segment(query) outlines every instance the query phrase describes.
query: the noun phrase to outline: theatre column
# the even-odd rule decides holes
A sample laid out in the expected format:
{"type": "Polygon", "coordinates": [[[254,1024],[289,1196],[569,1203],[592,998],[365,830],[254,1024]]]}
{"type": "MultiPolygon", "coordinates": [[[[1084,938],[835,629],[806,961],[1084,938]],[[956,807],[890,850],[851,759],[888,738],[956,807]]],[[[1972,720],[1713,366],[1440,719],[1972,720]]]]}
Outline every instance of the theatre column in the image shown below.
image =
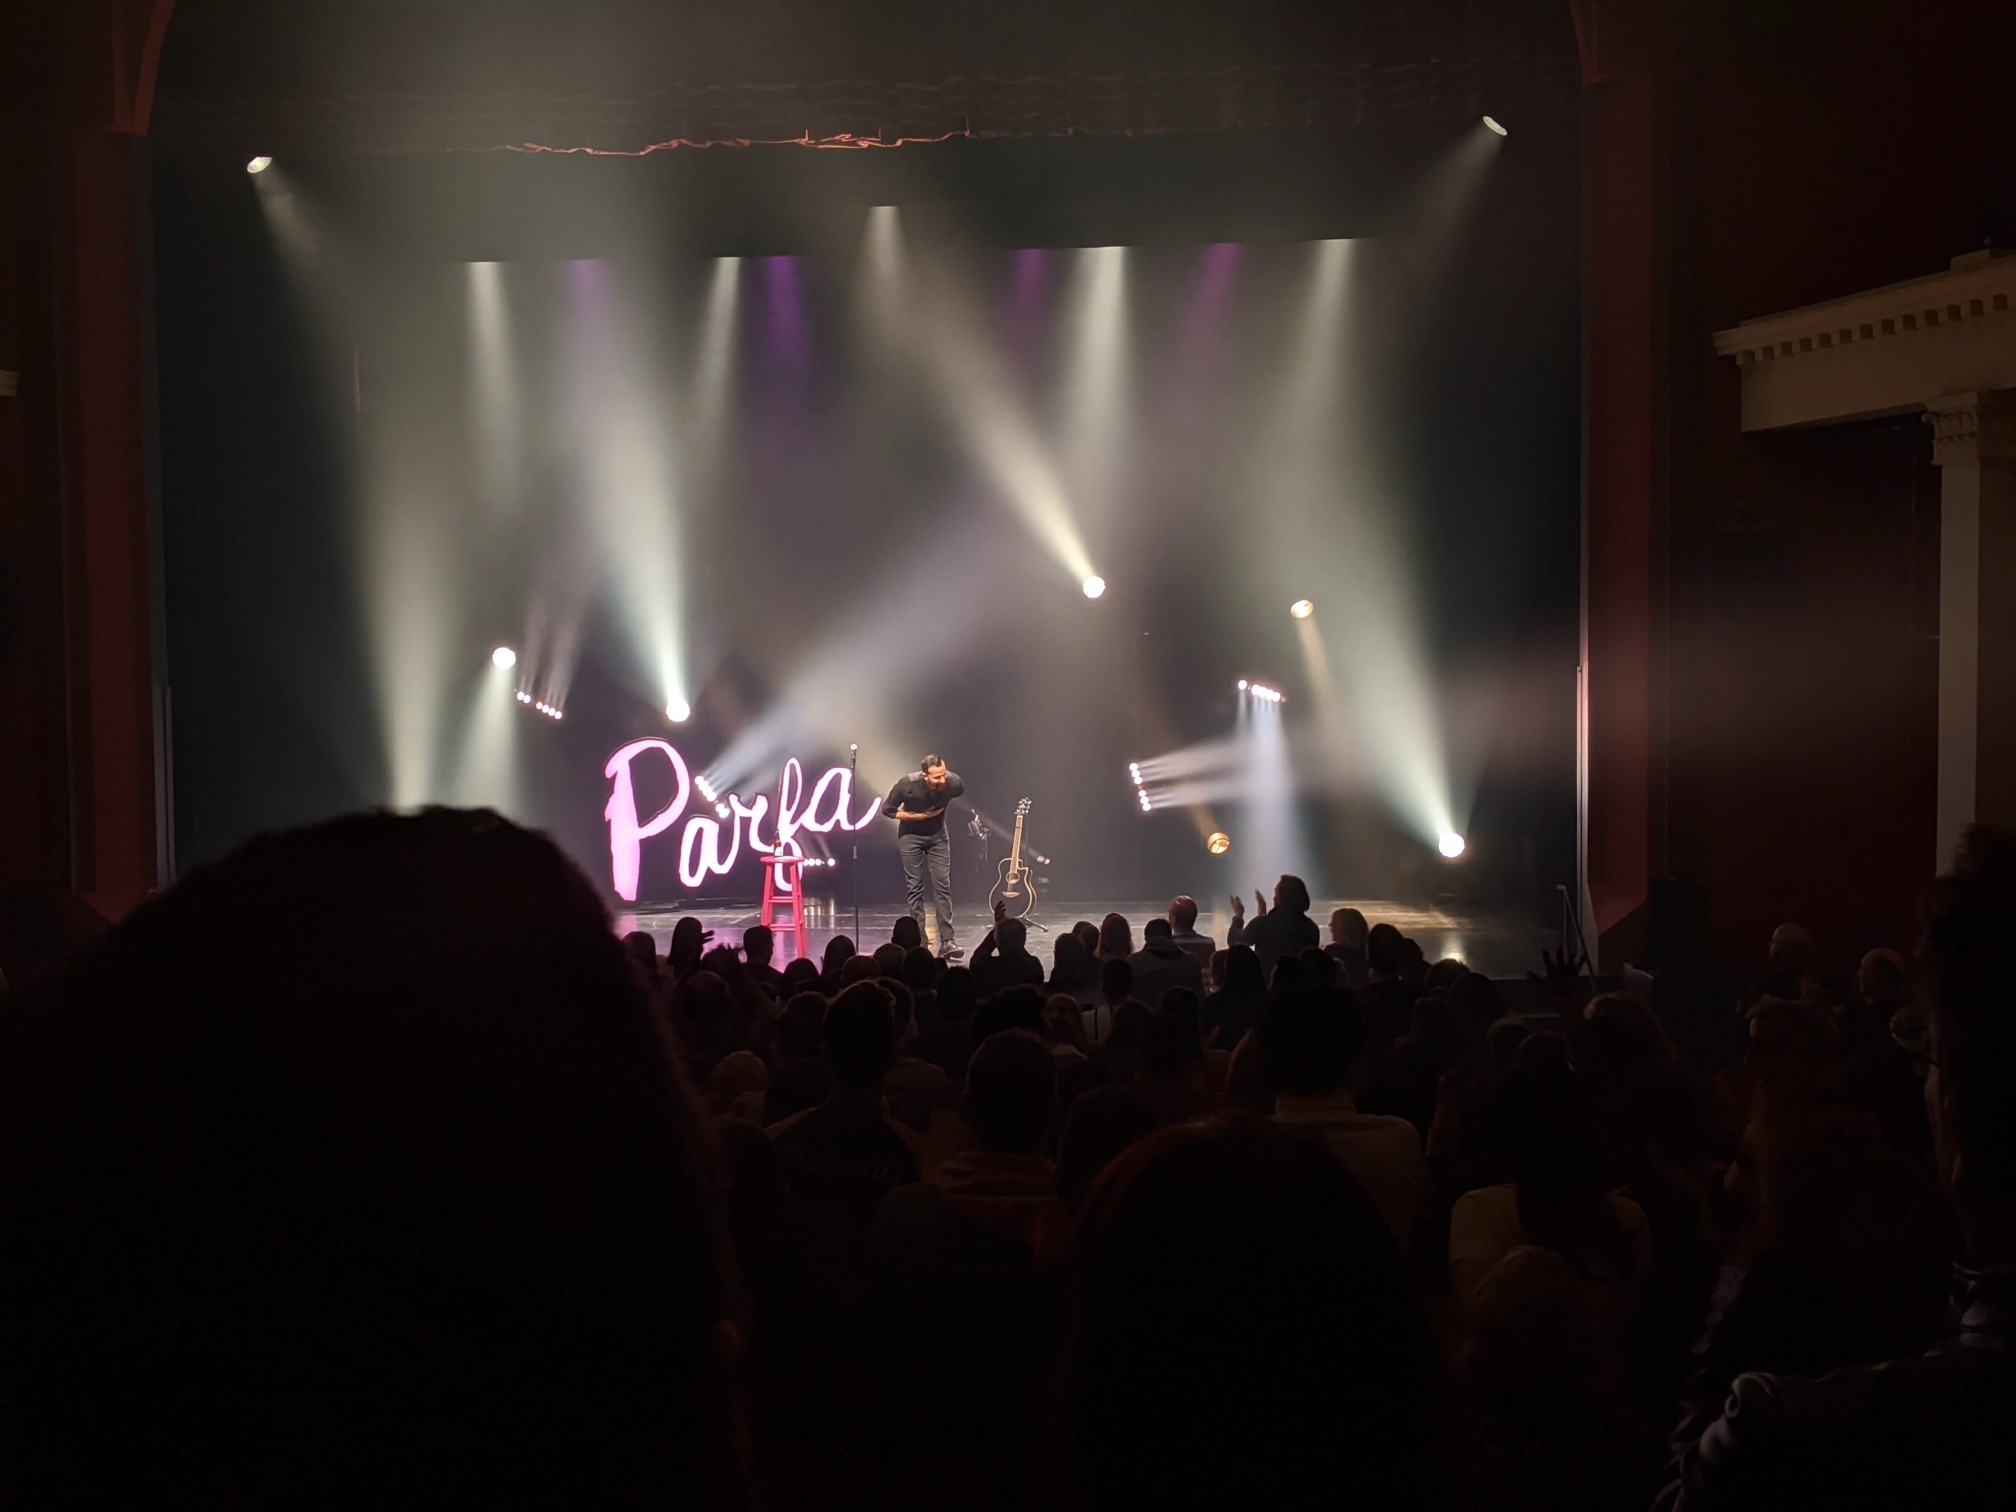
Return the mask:
{"type": "Polygon", "coordinates": [[[2016,827],[2016,391],[1954,394],[1929,404],[1926,418],[1933,428],[1935,460],[1941,469],[1941,539],[1937,823],[1938,867],[1943,871],[1964,828],[1975,820],[2016,827]]]}

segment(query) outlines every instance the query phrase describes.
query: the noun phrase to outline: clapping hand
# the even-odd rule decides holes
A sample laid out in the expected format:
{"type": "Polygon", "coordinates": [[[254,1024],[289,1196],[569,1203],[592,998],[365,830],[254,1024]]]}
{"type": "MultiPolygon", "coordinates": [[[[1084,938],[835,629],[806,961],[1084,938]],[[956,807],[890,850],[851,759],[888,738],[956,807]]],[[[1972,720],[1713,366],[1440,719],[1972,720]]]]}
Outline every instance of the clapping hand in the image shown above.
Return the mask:
{"type": "Polygon", "coordinates": [[[1235,920],[1244,918],[1244,907],[1243,900],[1236,894],[1229,899],[1231,912],[1235,920]]]}
{"type": "Polygon", "coordinates": [[[1263,916],[1267,913],[1268,909],[1263,890],[1256,889],[1255,895],[1256,907],[1255,918],[1263,916]]]}

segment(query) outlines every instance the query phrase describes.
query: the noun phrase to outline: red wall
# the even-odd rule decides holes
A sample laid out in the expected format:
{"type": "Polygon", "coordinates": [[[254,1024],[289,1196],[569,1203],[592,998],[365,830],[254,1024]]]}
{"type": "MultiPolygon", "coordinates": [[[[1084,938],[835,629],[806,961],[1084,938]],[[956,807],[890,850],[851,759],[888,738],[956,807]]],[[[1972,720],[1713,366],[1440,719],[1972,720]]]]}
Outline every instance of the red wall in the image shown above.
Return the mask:
{"type": "Polygon", "coordinates": [[[18,398],[0,398],[0,572],[0,761],[0,889],[69,884],[69,789],[65,733],[62,521],[49,503],[58,495],[53,437],[58,427],[54,391],[48,379],[53,367],[47,156],[24,128],[0,131],[0,368],[20,374],[18,398]]]}
{"type": "Polygon", "coordinates": [[[135,134],[143,132],[167,0],[100,0],[90,3],[10,6],[0,82],[0,367],[19,373],[19,397],[0,400],[0,556],[7,590],[0,600],[0,891],[68,892],[115,916],[143,898],[157,877],[146,459],[145,332],[135,134]]]}
{"type": "MultiPolygon", "coordinates": [[[[1645,646],[1642,690],[1650,698],[1646,765],[1623,740],[1594,748],[1590,878],[1614,958],[1643,938],[1637,873],[1594,840],[1645,819],[1648,867],[1706,890],[1710,951],[1723,966],[1754,965],[1773,924],[1795,918],[1822,932],[1842,958],[1875,941],[1909,945],[1933,848],[1937,491],[1928,438],[1914,419],[1800,433],[1741,435],[1735,366],[1712,354],[1711,333],[1747,318],[1942,269],[1995,228],[2006,242],[2016,182],[2016,23],[2006,5],[1985,0],[1864,0],[1767,6],[1723,0],[1690,8],[1652,44],[1591,57],[1595,97],[1614,96],[1639,72],[1666,84],[1661,121],[1649,127],[1614,110],[1592,109],[1589,190],[1592,310],[1621,268],[1605,247],[1647,227],[1642,194],[1616,189],[1620,158],[1664,190],[1663,277],[1636,281],[1638,327],[1668,332],[1663,394],[1619,429],[1590,394],[1592,676],[1607,649],[1632,666],[1645,646]],[[1603,481],[1620,450],[1656,479],[1636,492],[1603,481]],[[1628,557],[1639,530],[1646,553],[1628,557]]],[[[1632,339],[1622,318],[1607,332],[1592,319],[1590,382],[1600,381],[1603,342],[1632,339]]]]}

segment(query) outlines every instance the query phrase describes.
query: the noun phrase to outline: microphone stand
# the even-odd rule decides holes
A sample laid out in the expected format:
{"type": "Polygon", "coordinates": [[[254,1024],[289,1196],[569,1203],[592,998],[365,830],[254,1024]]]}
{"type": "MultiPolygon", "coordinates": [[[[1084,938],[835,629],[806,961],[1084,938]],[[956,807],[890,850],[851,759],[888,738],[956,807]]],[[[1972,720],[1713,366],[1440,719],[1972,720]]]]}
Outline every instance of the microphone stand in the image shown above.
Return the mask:
{"type": "MultiPolygon", "coordinates": [[[[852,880],[854,927],[854,940],[857,951],[861,942],[858,856],[859,858],[858,831],[853,831],[851,872],[852,880]]],[[[851,793],[858,766],[858,744],[850,744],[850,782],[849,787],[851,793]]]]}

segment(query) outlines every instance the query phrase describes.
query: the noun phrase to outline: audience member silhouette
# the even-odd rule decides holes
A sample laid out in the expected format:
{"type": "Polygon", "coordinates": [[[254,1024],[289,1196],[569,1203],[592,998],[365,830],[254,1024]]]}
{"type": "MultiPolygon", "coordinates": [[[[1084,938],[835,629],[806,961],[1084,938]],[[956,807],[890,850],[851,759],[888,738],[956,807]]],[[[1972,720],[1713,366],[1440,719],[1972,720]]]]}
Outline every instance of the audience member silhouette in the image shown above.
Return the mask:
{"type": "Polygon", "coordinates": [[[1195,1019],[1160,1008],[1149,1013],[1136,1066],[1134,1088],[1164,1123],[1177,1123],[1203,1118],[1217,1111],[1222,1100],[1206,1089],[1204,1056],[1195,1019]]]}
{"type": "Polygon", "coordinates": [[[1057,1114],[1057,1080],[1049,1048],[1037,1036],[1018,1030],[989,1036],[976,1048],[969,1068],[963,1108],[973,1147],[949,1158],[924,1182],[896,1188],[880,1203],[872,1232],[872,1263],[899,1359],[906,1501],[960,1507],[1022,1507],[1037,1504],[1031,1477],[1038,1467],[1031,1453],[1045,1416],[1043,1392],[1050,1375],[1057,1309],[1051,1278],[1037,1260],[1060,1252],[1067,1219],[1055,1195],[1054,1167],[1043,1151],[1057,1114]]]}
{"type": "Polygon", "coordinates": [[[1362,1017],[1354,997],[1336,990],[1303,990],[1282,995],[1273,1004],[1259,1034],[1264,1076],[1274,1099],[1273,1111],[1276,1124],[1319,1139],[1360,1183],[1403,1251],[1410,1245],[1425,1168],[1420,1136],[1404,1118],[1359,1112],[1349,1086],[1362,1045],[1362,1017]]]}
{"type": "Polygon", "coordinates": [[[775,949],[775,934],[767,925],[757,924],[747,928],[743,935],[743,954],[748,973],[773,1000],[781,1002],[784,996],[784,974],[772,965],[775,949]]]}
{"type": "Polygon", "coordinates": [[[1951,1332],[1928,1353],[1813,1376],[1749,1373],[1736,1377],[1723,1411],[1699,1433],[1683,1432],[1677,1480],[1661,1504],[1671,1509],[1812,1506],[1988,1506],[2016,1498],[2016,1459],[2009,1451],[2008,1423],[2016,1420],[2016,1102],[2007,1094],[2016,1077],[2016,834],[1976,827],[1964,838],[1953,870],[1939,880],[1921,954],[1930,1010],[1918,1044],[1938,1171],[1965,1242],[1965,1263],[1955,1267],[1951,1332]]]}
{"type": "Polygon", "coordinates": [[[1027,928],[1020,919],[1004,917],[998,920],[976,950],[970,964],[978,996],[985,998],[1006,987],[1016,985],[1044,986],[1045,978],[1041,962],[1027,950],[1027,928]]]}
{"type": "Polygon", "coordinates": [[[1329,923],[1330,940],[1324,947],[1325,951],[1338,961],[1343,978],[1343,985],[1352,989],[1364,989],[1368,984],[1367,941],[1369,926],[1364,914],[1356,908],[1342,907],[1333,911],[1329,923]]]}
{"type": "Polygon", "coordinates": [[[1082,1210],[1099,1176],[1125,1150],[1154,1131],[1163,1121],[1131,1086],[1106,1085],[1088,1090],[1071,1104],[1059,1138],[1055,1166],[1055,1190],[1065,1213],[1074,1215],[1082,1210]]]}
{"type": "Polygon", "coordinates": [[[1180,895],[1172,901],[1168,915],[1172,940],[1181,949],[1195,957],[1201,966],[1207,966],[1218,948],[1211,936],[1200,933],[1196,927],[1200,910],[1195,899],[1187,895],[1180,895]]]}
{"type": "Polygon", "coordinates": [[[1203,1027],[1207,1046],[1230,1052],[1259,1021],[1267,998],[1265,983],[1257,955],[1249,947],[1239,946],[1225,953],[1225,981],[1223,986],[1206,997],[1203,1006],[1203,1027]]]}
{"type": "Polygon", "coordinates": [[[1536,1245],[1557,1252],[1589,1287],[1602,1313],[1610,1346],[1619,1352],[1651,1267],[1651,1240],[1643,1211],[1628,1198],[1612,1195],[1607,1177],[1605,1144],[1590,1098],[1565,1058],[1543,1054],[1513,1068],[1500,1089],[1493,1121],[1509,1181],[1465,1194],[1450,1219],[1449,1264],[1452,1287],[1459,1302],[1469,1305],[1493,1267],[1520,1245],[1536,1245]]]}
{"type": "Polygon", "coordinates": [[[1047,988],[1052,994],[1070,994],[1085,1007],[1090,1007],[1099,1000],[1099,977],[1097,965],[1087,953],[1083,940],[1074,932],[1059,933],[1053,944],[1053,965],[1047,988]]]}
{"type": "Polygon", "coordinates": [[[820,1106],[775,1124],[768,1130],[778,1149],[787,1190],[800,1218],[800,1230],[815,1239],[820,1249],[815,1263],[824,1281],[843,1287],[861,1279],[868,1230],[881,1199],[893,1188],[919,1179],[922,1153],[916,1136],[886,1115],[881,1083],[896,1061],[894,997],[883,982],[858,982],[837,995],[825,1015],[823,1052],[832,1077],[832,1089],[820,1106]]]}
{"type": "MultiPolygon", "coordinates": [[[[976,1002],[975,984],[967,968],[954,966],[944,971],[939,980],[935,995],[936,1025],[921,1033],[912,1048],[917,1057],[939,1067],[950,1078],[963,1081],[973,1046],[972,1017],[976,1002]]],[[[931,957],[934,971],[938,963],[931,957]]]]}
{"type": "Polygon", "coordinates": [[[1118,913],[1108,913],[1098,925],[1098,939],[1095,954],[1100,961],[1127,960],[1132,954],[1134,949],[1131,929],[1126,918],[1118,913]]]}
{"type": "Polygon", "coordinates": [[[1121,1154],[1096,1191],[1081,1220],[1079,1278],[1065,1408],[1082,1504],[1102,1512],[1194,1507],[1320,1507],[1348,1502],[1387,1509],[1442,1508],[1450,1501],[1438,1424],[1440,1392],[1430,1336],[1402,1260],[1376,1210],[1348,1173],[1318,1145],[1250,1120],[1218,1120],[1166,1129],[1121,1154]]]}
{"type": "Polygon", "coordinates": [[[835,935],[828,943],[823,953],[820,973],[821,989],[830,997],[838,991],[841,985],[840,974],[848,962],[855,958],[855,945],[852,939],[844,935],[835,935]]]}
{"type": "Polygon", "coordinates": [[[813,991],[794,995],[783,1007],[775,1031],[775,1062],[762,1103],[762,1124],[766,1127],[821,1105],[832,1091],[832,1072],[824,1056],[825,998],[813,991]]]}
{"type": "Polygon", "coordinates": [[[1133,974],[1133,994],[1152,1009],[1160,1009],[1165,994],[1173,988],[1201,989],[1202,983],[1202,964],[1197,957],[1176,944],[1171,923],[1166,919],[1151,919],[1144,926],[1142,948],[1131,956],[1129,961],[1133,974]]]}
{"type": "Polygon", "coordinates": [[[1308,916],[1312,901],[1306,883],[1298,877],[1284,873],[1276,883],[1271,910],[1256,892],[1256,915],[1249,921],[1244,916],[1242,900],[1235,895],[1231,900],[1233,919],[1228,935],[1228,946],[1250,945],[1259,959],[1263,977],[1271,981],[1277,962],[1303,949],[1321,946],[1321,937],[1316,925],[1308,916]]]}
{"type": "Polygon", "coordinates": [[[1123,956],[1105,959],[1100,968],[1100,995],[1090,1016],[1091,1022],[1088,1037],[1095,1043],[1103,1042],[1112,1032],[1115,1012],[1134,995],[1134,973],[1129,960],[1123,956]]]}
{"type": "Polygon", "coordinates": [[[700,920],[687,915],[676,922],[666,956],[666,965],[676,980],[682,980],[700,968],[701,959],[713,937],[713,932],[704,928],[700,920]]]}
{"type": "Polygon", "coordinates": [[[597,891],[550,842],[487,813],[432,810],[409,816],[363,815],[257,839],[146,904],[63,966],[19,986],[0,1022],[0,1493],[10,1506],[472,1503],[747,1505],[729,1377],[740,1333],[713,1161],[695,1107],[597,891]]]}

